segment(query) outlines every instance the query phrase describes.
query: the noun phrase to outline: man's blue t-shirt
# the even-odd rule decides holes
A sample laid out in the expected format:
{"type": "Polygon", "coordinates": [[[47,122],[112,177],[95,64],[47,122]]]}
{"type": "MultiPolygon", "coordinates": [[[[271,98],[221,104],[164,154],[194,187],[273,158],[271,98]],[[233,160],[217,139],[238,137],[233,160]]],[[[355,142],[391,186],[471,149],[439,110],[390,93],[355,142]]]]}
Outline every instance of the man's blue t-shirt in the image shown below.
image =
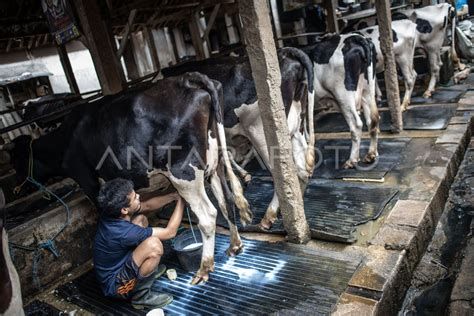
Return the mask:
{"type": "Polygon", "coordinates": [[[132,254],[133,250],[143,241],[152,235],[152,227],[144,228],[122,219],[114,218],[101,217],[99,221],[97,232],[95,237],[93,257],[94,264],[97,278],[101,285],[103,293],[107,296],[114,296],[116,293],[115,277],[122,267],[132,254]]]}

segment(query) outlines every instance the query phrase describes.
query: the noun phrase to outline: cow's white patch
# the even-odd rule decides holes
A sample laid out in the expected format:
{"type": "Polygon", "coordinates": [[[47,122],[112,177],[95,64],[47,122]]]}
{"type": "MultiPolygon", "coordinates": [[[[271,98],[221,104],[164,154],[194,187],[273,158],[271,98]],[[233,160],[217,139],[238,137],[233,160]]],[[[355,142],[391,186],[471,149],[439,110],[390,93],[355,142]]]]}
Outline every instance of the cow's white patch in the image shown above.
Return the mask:
{"type": "Polygon", "coordinates": [[[301,126],[301,114],[302,110],[301,101],[297,101],[293,100],[288,114],[287,121],[290,136],[292,136],[298,131],[300,126],[301,126]]]}
{"type": "Polygon", "coordinates": [[[206,152],[206,175],[209,175],[212,171],[216,170],[218,162],[218,150],[219,148],[217,138],[213,138],[211,135],[211,131],[208,131],[208,148],[206,152]]]}

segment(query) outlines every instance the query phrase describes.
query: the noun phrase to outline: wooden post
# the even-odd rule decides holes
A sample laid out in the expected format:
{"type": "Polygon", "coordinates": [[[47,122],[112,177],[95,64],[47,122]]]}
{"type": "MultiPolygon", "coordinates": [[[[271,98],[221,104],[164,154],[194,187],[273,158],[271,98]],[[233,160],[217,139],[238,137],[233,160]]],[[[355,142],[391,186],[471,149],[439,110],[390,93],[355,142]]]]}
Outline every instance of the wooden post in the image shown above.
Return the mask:
{"type": "Polygon", "coordinates": [[[229,43],[232,44],[234,44],[238,42],[239,40],[239,38],[235,28],[233,24],[233,20],[231,15],[225,14],[225,21],[229,39],[229,43]]]}
{"type": "Polygon", "coordinates": [[[336,13],[337,4],[337,0],[325,0],[324,2],[323,0],[323,5],[327,12],[327,23],[328,31],[332,33],[339,33],[339,28],[336,13]]]}
{"type": "MultiPolygon", "coordinates": [[[[275,31],[277,38],[281,38],[282,36],[281,26],[279,16],[277,2],[276,0],[271,0],[270,2],[272,14],[274,25],[275,31]]],[[[285,45],[284,44],[282,40],[278,40],[277,43],[278,43],[278,47],[281,48],[285,45]]]]}
{"type": "Polygon", "coordinates": [[[173,49],[176,56],[176,60],[179,61],[188,54],[186,54],[186,49],[184,41],[181,30],[178,28],[174,28],[173,27],[172,32],[174,38],[174,42],[173,49]]]}
{"type": "Polygon", "coordinates": [[[205,50],[202,39],[201,38],[199,20],[198,13],[196,13],[191,15],[189,23],[189,26],[191,34],[193,45],[195,49],[196,53],[196,56],[197,60],[201,60],[206,58],[205,50]]]}
{"type": "Polygon", "coordinates": [[[145,40],[146,40],[148,48],[150,53],[152,64],[154,71],[160,71],[161,67],[160,62],[158,56],[158,51],[157,51],[152,31],[153,30],[148,27],[146,27],[144,31],[145,40]]]}
{"type": "Polygon", "coordinates": [[[125,65],[127,71],[128,79],[130,80],[134,80],[139,78],[140,77],[138,68],[133,52],[134,46],[133,48],[133,43],[128,43],[125,47],[123,52],[123,56],[125,65]]]}
{"type": "Polygon", "coordinates": [[[390,1],[386,0],[378,0],[375,2],[380,35],[380,46],[384,59],[384,63],[385,69],[384,74],[388,104],[391,116],[391,128],[392,132],[397,133],[401,132],[403,129],[403,123],[401,110],[399,90],[397,72],[395,59],[393,51],[393,42],[391,24],[391,14],[390,1]]]}
{"type": "Polygon", "coordinates": [[[93,0],[78,0],[73,2],[77,12],[84,35],[87,38],[88,48],[91,54],[96,72],[104,94],[105,95],[117,93],[121,91],[125,80],[123,72],[118,58],[116,49],[112,44],[111,36],[105,24],[102,19],[97,1],[93,0]]]}
{"type": "Polygon", "coordinates": [[[67,79],[70,89],[73,94],[79,94],[80,92],[74,74],[68,55],[66,48],[64,45],[57,45],[57,48],[61,63],[67,79]]]}
{"type": "Polygon", "coordinates": [[[280,88],[281,82],[279,65],[274,42],[267,1],[255,0],[239,0],[239,11],[243,22],[248,54],[251,63],[252,73],[256,87],[259,107],[263,124],[266,142],[271,158],[275,152],[276,155],[273,160],[274,182],[283,218],[283,223],[288,235],[288,240],[297,243],[306,243],[310,238],[310,231],[305,217],[302,196],[292,154],[292,149],[280,88]]]}

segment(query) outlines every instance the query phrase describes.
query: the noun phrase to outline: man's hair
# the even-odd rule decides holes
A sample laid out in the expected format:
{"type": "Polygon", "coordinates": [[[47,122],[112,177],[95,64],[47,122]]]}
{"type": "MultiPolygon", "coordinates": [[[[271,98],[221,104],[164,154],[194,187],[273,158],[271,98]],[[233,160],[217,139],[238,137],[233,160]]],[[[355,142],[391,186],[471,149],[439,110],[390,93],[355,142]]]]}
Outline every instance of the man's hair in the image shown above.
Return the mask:
{"type": "Polygon", "coordinates": [[[115,218],[119,218],[121,214],[121,209],[130,206],[129,195],[133,190],[133,183],[128,180],[120,178],[116,178],[101,185],[101,187],[97,199],[98,204],[101,210],[102,215],[115,218]]]}

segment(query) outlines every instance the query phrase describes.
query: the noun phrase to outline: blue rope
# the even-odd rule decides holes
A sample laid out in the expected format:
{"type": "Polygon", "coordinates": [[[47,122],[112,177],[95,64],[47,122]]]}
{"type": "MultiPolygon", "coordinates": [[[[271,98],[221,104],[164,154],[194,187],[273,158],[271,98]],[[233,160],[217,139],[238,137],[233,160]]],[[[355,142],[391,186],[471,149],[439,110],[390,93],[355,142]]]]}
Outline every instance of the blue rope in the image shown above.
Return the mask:
{"type": "Polygon", "coordinates": [[[59,257],[59,253],[57,249],[55,244],[55,240],[63,231],[70,223],[71,212],[69,207],[64,201],[64,200],[48,189],[43,185],[32,178],[33,177],[28,176],[25,180],[38,187],[39,190],[50,195],[54,196],[64,207],[66,211],[67,216],[66,221],[59,231],[55,233],[52,237],[43,242],[40,243],[35,247],[26,246],[20,245],[10,242],[11,247],[13,247],[28,251],[34,251],[32,270],[33,277],[33,281],[36,287],[40,288],[40,282],[38,276],[38,264],[41,257],[41,252],[40,250],[44,249],[52,253],[56,259],[59,257]]]}

